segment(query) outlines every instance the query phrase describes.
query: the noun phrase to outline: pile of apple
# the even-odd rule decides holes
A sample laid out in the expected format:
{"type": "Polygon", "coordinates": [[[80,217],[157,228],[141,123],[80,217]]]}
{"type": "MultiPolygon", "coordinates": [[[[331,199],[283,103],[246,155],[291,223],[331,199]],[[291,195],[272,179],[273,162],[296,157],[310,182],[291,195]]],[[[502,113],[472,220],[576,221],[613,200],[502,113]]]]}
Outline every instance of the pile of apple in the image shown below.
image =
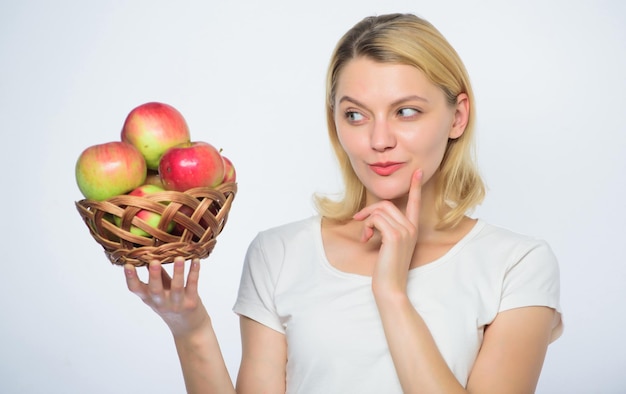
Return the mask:
{"type": "MultiPolygon", "coordinates": [[[[101,201],[116,196],[126,194],[140,196],[167,190],[183,192],[196,187],[205,187],[214,188],[223,183],[236,182],[236,173],[232,162],[211,144],[203,141],[192,141],[186,120],[177,109],[165,103],[151,102],[136,106],[127,116],[122,128],[120,140],[90,146],[81,153],[76,163],[75,170],[76,181],[82,195],[87,199],[101,201]]],[[[152,212],[141,211],[136,215],[151,225],[157,226],[161,216],[152,212]]],[[[142,235],[148,234],[133,226],[131,232],[142,235]]]]}

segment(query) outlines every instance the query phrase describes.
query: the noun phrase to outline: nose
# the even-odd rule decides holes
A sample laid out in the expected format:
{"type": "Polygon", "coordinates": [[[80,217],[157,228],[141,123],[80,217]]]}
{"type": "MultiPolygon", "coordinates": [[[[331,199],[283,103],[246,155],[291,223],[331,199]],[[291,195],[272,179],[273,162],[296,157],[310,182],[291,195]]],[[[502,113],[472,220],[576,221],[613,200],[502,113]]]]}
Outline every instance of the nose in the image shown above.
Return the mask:
{"type": "Polygon", "coordinates": [[[370,141],[371,148],[375,150],[382,152],[388,149],[395,147],[396,139],[391,127],[389,123],[386,119],[382,118],[383,119],[377,119],[373,124],[371,132],[370,141]]]}

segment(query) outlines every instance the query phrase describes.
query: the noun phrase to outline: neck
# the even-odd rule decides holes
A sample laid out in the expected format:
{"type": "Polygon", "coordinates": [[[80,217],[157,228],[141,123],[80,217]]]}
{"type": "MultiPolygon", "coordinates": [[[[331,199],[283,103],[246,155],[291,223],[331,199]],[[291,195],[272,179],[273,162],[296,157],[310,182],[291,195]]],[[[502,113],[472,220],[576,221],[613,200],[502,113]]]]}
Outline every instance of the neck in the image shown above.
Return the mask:
{"type": "Polygon", "coordinates": [[[425,239],[429,239],[438,233],[437,226],[439,223],[439,215],[437,214],[435,200],[436,202],[434,187],[422,188],[421,202],[420,206],[418,230],[418,242],[425,239]]]}

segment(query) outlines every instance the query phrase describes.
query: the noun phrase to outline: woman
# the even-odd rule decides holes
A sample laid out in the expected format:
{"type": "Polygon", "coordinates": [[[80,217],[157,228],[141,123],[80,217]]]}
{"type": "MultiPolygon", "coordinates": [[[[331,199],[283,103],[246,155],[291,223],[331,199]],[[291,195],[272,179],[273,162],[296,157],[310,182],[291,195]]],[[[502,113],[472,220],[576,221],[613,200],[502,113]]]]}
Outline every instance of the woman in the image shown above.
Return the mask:
{"type": "MultiPolygon", "coordinates": [[[[337,45],[328,71],[326,107],[329,133],[346,185],[342,200],[317,199],[320,215],[259,233],[249,247],[235,310],[241,317],[242,360],[236,386],[236,392],[299,393],[534,392],[549,343],[561,335],[558,262],[545,242],[502,229],[466,215],[481,201],[485,190],[472,158],[474,118],[473,96],[466,71],[456,52],[431,24],[413,15],[397,14],[366,18],[347,32],[337,45]]],[[[183,259],[177,259],[171,280],[158,263],[150,263],[148,284],[140,282],[132,265],[125,269],[129,289],[159,313],[173,332],[188,392],[235,392],[208,315],[197,293],[199,261],[193,261],[185,284],[183,259]]]]}

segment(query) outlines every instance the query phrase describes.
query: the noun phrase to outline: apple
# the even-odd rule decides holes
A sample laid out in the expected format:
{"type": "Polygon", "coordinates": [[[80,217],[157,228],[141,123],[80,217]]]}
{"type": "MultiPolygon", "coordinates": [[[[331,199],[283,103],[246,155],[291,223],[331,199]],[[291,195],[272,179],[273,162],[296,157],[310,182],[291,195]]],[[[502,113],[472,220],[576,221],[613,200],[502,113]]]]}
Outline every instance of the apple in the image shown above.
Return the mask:
{"type": "MultiPolygon", "coordinates": [[[[142,209],[135,216],[154,228],[158,228],[161,218],[160,214],[148,210],[142,209]]],[[[145,184],[134,189],[127,194],[129,195],[143,197],[154,193],[166,191],[163,188],[155,185],[145,184]]],[[[133,234],[148,237],[151,235],[144,230],[135,226],[131,226],[129,231],[133,234]]],[[[121,228],[122,220],[119,216],[115,216],[114,221],[117,226],[121,228]]],[[[170,222],[167,227],[166,231],[171,233],[174,228],[175,222],[170,222]]]]}
{"type": "Polygon", "coordinates": [[[149,185],[154,185],[163,188],[163,185],[157,170],[148,170],[147,173],[146,180],[145,178],[144,184],[149,185]]]}
{"type": "Polygon", "coordinates": [[[162,182],[165,189],[183,192],[189,189],[197,187],[215,187],[222,183],[224,176],[224,162],[220,153],[214,146],[206,142],[200,141],[195,141],[178,145],[167,150],[161,158],[158,170],[162,182]]]}
{"type": "Polygon", "coordinates": [[[114,141],[90,146],[81,153],[75,165],[75,175],[77,184],[84,197],[88,199],[101,201],[117,195],[125,194],[144,183],[147,172],[146,163],[142,155],[133,145],[119,141],[114,141]]]}
{"type": "Polygon", "coordinates": [[[127,116],[123,125],[120,139],[133,145],[141,152],[145,159],[148,169],[152,169],[156,170],[160,159],[166,150],[173,146],[190,141],[190,133],[186,121],[180,112],[175,108],[168,104],[157,102],[150,102],[134,107],[127,116]]]}
{"type": "MultiPolygon", "coordinates": [[[[188,206],[180,206],[179,212],[191,218],[194,212],[192,208],[188,206]]],[[[214,216],[218,214],[220,207],[218,203],[214,201],[209,205],[208,209],[214,216]]],[[[172,234],[177,235],[181,235],[185,228],[182,224],[176,223],[172,234]]],[[[199,225],[206,229],[209,226],[206,220],[200,218],[199,225]]]]}
{"type": "Polygon", "coordinates": [[[231,160],[226,157],[222,155],[222,158],[224,162],[225,173],[224,176],[222,183],[233,182],[237,181],[236,180],[236,171],[233,164],[231,160]]]}

